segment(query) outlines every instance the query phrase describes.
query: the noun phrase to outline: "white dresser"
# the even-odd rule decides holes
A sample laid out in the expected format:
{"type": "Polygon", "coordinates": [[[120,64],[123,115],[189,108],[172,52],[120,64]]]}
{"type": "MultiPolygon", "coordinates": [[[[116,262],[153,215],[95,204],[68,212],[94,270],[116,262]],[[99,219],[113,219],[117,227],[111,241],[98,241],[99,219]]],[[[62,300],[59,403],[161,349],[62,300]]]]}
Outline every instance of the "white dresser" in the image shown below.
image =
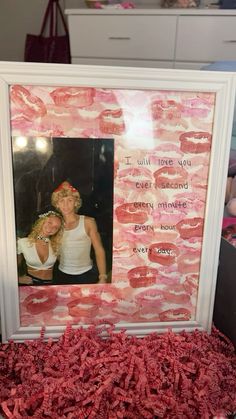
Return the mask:
{"type": "Polygon", "coordinates": [[[71,45],[72,63],[87,64],[116,65],[151,67],[197,69],[214,61],[231,60],[236,60],[236,10],[226,10],[201,8],[195,9],[166,9],[140,6],[134,9],[125,10],[112,7],[99,10],[86,8],[74,9],[68,9],[64,12],[68,15],[68,21],[71,45]]]}

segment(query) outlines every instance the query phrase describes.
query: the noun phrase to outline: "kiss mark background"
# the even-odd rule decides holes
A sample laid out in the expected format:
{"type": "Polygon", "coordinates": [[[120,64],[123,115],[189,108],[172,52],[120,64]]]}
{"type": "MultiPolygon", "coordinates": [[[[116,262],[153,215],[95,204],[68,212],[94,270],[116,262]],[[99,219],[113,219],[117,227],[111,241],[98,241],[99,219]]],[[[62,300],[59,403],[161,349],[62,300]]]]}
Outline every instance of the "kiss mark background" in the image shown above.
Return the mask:
{"type": "Polygon", "coordinates": [[[10,92],[12,136],[34,136],[80,138],[102,138],[113,137],[115,141],[114,183],[113,254],[112,284],[87,286],[19,287],[21,326],[65,324],[69,321],[82,324],[91,322],[94,318],[101,319],[105,318],[115,322],[138,322],[188,320],[195,318],[205,210],[213,121],[215,94],[194,92],[118,90],[72,87],[24,86],[13,85],[10,92]]]}

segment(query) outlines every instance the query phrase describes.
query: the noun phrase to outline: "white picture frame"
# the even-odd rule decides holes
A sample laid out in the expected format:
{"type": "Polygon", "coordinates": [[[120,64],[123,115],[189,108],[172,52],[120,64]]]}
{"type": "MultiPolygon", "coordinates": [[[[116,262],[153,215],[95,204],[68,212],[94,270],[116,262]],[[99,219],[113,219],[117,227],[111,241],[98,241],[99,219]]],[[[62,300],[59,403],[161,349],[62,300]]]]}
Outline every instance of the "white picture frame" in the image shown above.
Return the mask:
{"type": "MultiPolygon", "coordinates": [[[[41,328],[45,325],[45,337],[56,339],[64,332],[67,322],[50,324],[46,321],[39,323],[31,321],[29,325],[22,325],[21,316],[22,301],[20,302],[16,256],[16,230],[14,196],[14,186],[11,138],[15,135],[16,130],[11,120],[11,101],[9,93],[12,86],[31,86],[34,90],[40,87],[51,88],[62,87],[91,88],[106,91],[114,90],[124,92],[148,92],[152,92],[153,96],[166,92],[166,100],[172,100],[173,93],[180,96],[186,92],[193,95],[214,95],[215,101],[211,112],[212,118],[212,135],[207,178],[207,189],[203,212],[204,216],[204,227],[201,238],[201,242],[197,290],[194,316],[187,319],[175,319],[166,321],[165,317],[158,321],[148,321],[148,315],[143,322],[138,316],[135,321],[130,321],[129,314],[129,308],[127,306],[126,321],[122,320],[115,322],[117,330],[125,328],[130,335],[143,336],[148,333],[155,332],[164,332],[170,328],[177,332],[183,330],[191,331],[196,328],[210,332],[211,328],[217,272],[225,191],[235,96],[234,74],[226,73],[195,71],[112,67],[69,65],[17,63],[1,63],[0,65],[0,148],[1,152],[0,209],[0,247],[1,257],[0,280],[1,326],[3,343],[10,339],[21,342],[27,339],[34,339],[39,337],[41,328]]],[[[88,326],[92,321],[83,322],[73,321],[73,327],[88,326]]],[[[142,146],[142,140],[141,135],[136,144],[132,143],[133,150],[142,146]]],[[[115,133],[115,141],[123,142],[123,137],[117,140],[115,133]]],[[[181,130],[189,132],[189,127],[181,130]]],[[[160,145],[158,138],[155,147],[160,145]]],[[[139,288],[133,292],[141,292],[139,288]]],[[[34,286],[31,292],[36,292],[34,286]]],[[[121,227],[128,228],[126,224],[121,227]]],[[[41,131],[37,134],[42,135],[41,131]]]]}

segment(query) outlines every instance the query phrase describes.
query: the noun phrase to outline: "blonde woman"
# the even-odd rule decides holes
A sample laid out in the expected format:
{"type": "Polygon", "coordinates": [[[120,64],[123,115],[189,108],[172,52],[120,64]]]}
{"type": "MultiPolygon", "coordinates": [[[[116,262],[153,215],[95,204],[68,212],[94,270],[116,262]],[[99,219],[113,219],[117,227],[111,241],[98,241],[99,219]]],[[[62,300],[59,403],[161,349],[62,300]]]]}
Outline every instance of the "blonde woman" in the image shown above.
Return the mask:
{"type": "Polygon", "coordinates": [[[55,279],[56,283],[65,284],[78,284],[101,283],[106,283],[107,281],[105,252],[103,246],[94,218],[77,214],[77,210],[81,207],[81,200],[79,191],[68,182],[64,181],[52,194],[52,205],[62,214],[64,221],[64,229],[60,252],[60,260],[57,274],[55,279]],[[97,267],[93,265],[90,255],[92,246],[94,249],[97,267]]]}
{"type": "Polygon", "coordinates": [[[27,237],[18,239],[17,243],[18,265],[18,269],[20,270],[24,261],[26,265],[26,274],[19,277],[19,283],[22,284],[44,285],[52,283],[53,275],[53,267],[56,261],[58,255],[63,232],[63,219],[61,215],[54,211],[49,211],[39,216],[30,233],[27,237]]]}

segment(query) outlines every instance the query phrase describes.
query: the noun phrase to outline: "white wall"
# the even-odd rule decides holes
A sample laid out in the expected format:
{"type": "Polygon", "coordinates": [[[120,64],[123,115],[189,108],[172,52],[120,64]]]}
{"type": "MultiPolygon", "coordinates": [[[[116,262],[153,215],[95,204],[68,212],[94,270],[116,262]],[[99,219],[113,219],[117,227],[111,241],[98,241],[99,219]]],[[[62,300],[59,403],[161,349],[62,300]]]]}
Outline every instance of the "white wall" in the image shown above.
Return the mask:
{"type": "MultiPolygon", "coordinates": [[[[24,61],[24,49],[26,33],[39,34],[44,14],[48,1],[49,0],[0,0],[0,61],[24,61]]],[[[63,11],[65,8],[74,8],[85,7],[85,0],[59,0],[63,11]]],[[[143,4],[145,7],[145,3],[158,4],[160,0],[135,0],[135,4],[143,4]]]]}
{"type": "MultiPolygon", "coordinates": [[[[48,0],[0,0],[0,61],[24,61],[24,48],[26,33],[39,34],[44,14],[48,1],[48,0]]],[[[65,0],[61,0],[61,6],[64,11],[65,0]]],[[[76,0],[74,2],[74,7],[76,4],[76,0]]]]}

